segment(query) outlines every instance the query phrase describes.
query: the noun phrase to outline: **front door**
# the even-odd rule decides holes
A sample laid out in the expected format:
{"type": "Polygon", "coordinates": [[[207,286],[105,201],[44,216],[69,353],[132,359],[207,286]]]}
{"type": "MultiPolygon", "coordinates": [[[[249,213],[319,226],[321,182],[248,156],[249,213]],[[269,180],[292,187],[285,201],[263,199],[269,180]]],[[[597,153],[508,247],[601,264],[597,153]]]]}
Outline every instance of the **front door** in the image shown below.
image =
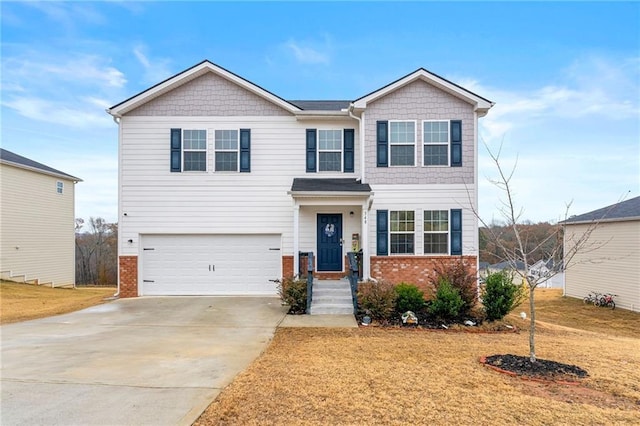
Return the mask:
{"type": "Polygon", "coordinates": [[[342,271],[343,267],[342,250],[342,214],[318,214],[317,219],[317,271],[342,271]]]}

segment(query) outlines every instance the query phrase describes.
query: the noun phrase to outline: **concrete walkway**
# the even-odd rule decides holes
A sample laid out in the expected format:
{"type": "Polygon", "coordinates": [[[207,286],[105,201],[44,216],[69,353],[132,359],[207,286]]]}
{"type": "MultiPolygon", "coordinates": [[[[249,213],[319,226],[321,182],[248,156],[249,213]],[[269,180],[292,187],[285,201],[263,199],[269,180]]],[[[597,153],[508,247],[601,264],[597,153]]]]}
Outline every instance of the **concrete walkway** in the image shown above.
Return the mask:
{"type": "Polygon", "coordinates": [[[355,319],[354,315],[286,315],[284,320],[280,323],[279,327],[309,327],[332,328],[358,328],[358,325],[355,319]]]}
{"type": "Polygon", "coordinates": [[[286,311],[278,298],[226,297],[147,297],[121,300],[65,315],[0,326],[2,348],[0,424],[4,426],[28,424],[35,425],[190,425],[233,378],[255,360],[267,346],[286,311]]]}

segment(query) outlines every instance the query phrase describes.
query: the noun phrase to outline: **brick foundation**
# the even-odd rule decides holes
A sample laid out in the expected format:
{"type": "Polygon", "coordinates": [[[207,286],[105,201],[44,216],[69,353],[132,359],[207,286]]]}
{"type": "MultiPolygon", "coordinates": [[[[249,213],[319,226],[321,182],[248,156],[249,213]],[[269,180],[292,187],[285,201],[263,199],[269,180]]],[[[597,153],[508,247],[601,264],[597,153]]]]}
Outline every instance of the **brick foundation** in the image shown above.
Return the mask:
{"type": "Polygon", "coordinates": [[[120,256],[119,259],[120,287],[119,285],[120,293],[120,298],[138,297],[138,256],[120,256]]]}
{"type": "Polygon", "coordinates": [[[293,277],[294,273],[294,257],[292,256],[282,256],[282,277],[284,278],[293,277]]]}
{"type": "Polygon", "coordinates": [[[435,275],[435,268],[439,265],[449,265],[458,262],[461,258],[473,274],[477,269],[477,257],[473,256],[380,256],[373,256],[371,259],[371,277],[380,280],[384,280],[396,284],[401,282],[405,282],[414,284],[427,293],[431,291],[430,284],[430,278],[435,275]]]}

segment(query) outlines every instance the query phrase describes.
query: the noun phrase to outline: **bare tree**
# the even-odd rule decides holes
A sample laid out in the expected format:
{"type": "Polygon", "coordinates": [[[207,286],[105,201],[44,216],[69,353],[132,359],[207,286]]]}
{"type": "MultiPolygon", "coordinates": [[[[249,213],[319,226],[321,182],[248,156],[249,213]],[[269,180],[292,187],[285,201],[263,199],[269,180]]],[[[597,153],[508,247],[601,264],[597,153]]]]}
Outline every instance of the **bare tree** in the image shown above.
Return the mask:
{"type": "Polygon", "coordinates": [[[88,224],[88,232],[81,232],[85,222],[82,218],[76,219],[76,282],[83,284],[114,284],[117,280],[117,223],[108,223],[101,217],[96,218],[90,217],[88,224]]]}
{"type": "Polygon", "coordinates": [[[522,280],[529,290],[530,323],[529,330],[529,357],[532,363],[536,361],[535,335],[536,331],[535,289],[543,282],[562,272],[567,268],[575,264],[573,260],[578,253],[586,253],[591,252],[603,246],[607,241],[590,241],[591,235],[607,212],[598,220],[590,222],[584,232],[578,235],[574,234],[568,235],[564,239],[564,227],[563,222],[569,217],[568,213],[571,203],[567,204],[563,220],[554,225],[546,237],[530,245],[527,233],[527,227],[530,223],[522,220],[523,208],[516,207],[512,182],[517,166],[517,161],[510,170],[505,170],[500,161],[502,144],[496,154],[485,145],[491,159],[497,169],[498,178],[488,180],[502,192],[499,211],[505,226],[499,227],[485,223],[474,207],[474,213],[480,222],[486,229],[485,238],[493,245],[502,260],[508,262],[512,269],[522,280]],[[545,274],[532,274],[530,270],[530,263],[535,254],[541,251],[551,260],[546,267],[550,270],[545,274]],[[505,229],[509,230],[510,236],[515,242],[505,238],[506,234],[505,229]]]}

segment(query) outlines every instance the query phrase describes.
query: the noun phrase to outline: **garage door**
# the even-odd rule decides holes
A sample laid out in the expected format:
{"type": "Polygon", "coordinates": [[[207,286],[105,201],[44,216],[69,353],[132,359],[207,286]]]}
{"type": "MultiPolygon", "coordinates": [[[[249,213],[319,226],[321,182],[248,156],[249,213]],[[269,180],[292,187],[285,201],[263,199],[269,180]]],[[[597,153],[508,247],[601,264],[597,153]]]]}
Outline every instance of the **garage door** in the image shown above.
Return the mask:
{"type": "Polygon", "coordinates": [[[281,277],[281,235],[141,235],[142,253],[142,282],[140,288],[140,295],[275,295],[277,291],[276,283],[269,281],[281,277]]]}

